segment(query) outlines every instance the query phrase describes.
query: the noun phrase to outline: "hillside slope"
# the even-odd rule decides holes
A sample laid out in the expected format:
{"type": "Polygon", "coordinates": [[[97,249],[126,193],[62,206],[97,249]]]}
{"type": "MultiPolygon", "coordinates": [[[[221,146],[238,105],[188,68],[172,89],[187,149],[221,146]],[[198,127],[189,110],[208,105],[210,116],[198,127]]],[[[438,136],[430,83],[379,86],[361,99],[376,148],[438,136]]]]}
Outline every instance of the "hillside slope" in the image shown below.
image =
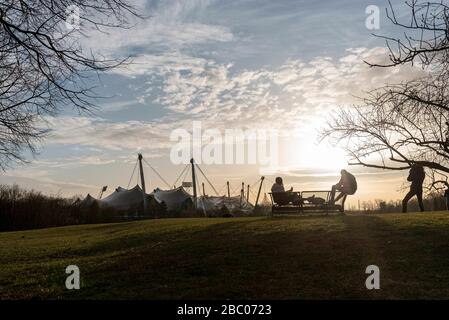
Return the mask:
{"type": "Polygon", "coordinates": [[[105,299],[163,299],[172,298],[191,299],[204,298],[283,299],[346,298],[352,299],[393,298],[449,298],[449,214],[444,212],[418,214],[404,214],[287,217],[263,218],[171,219],[138,221],[126,223],[75,226],[19,232],[0,233],[0,299],[30,298],[55,299],[105,299]],[[73,263],[81,270],[81,289],[68,291],[65,287],[65,267],[73,263]],[[381,290],[370,290],[365,289],[366,267],[372,264],[379,265],[381,273],[381,290]]]}

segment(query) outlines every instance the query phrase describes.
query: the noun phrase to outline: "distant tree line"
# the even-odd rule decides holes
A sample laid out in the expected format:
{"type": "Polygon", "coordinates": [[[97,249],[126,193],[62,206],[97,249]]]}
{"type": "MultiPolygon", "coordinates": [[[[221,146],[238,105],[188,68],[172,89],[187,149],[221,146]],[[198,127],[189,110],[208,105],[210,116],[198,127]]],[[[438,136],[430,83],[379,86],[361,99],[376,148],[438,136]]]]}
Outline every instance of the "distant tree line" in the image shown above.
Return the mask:
{"type": "MultiPolygon", "coordinates": [[[[11,186],[5,185],[0,185],[0,231],[12,231],[54,227],[70,225],[119,222],[138,219],[149,218],[168,218],[191,217],[200,217],[204,216],[204,212],[200,210],[167,211],[166,206],[160,206],[151,208],[146,216],[143,216],[141,211],[135,208],[127,210],[118,211],[110,207],[100,207],[96,201],[89,206],[81,205],[78,197],[66,198],[56,195],[52,196],[43,194],[37,191],[23,189],[16,185],[11,186]]],[[[224,215],[221,211],[217,216],[222,216],[224,215]]]]}
{"type": "Polygon", "coordinates": [[[11,186],[0,185],[0,231],[9,231],[42,228],[78,224],[106,222],[112,222],[116,215],[109,209],[100,210],[98,206],[89,208],[81,208],[74,204],[74,198],[65,198],[58,196],[48,196],[36,191],[30,191],[19,188],[17,185],[11,186]]]}
{"type": "MultiPolygon", "coordinates": [[[[402,212],[402,200],[390,200],[388,201],[380,199],[376,199],[373,201],[370,200],[366,201],[361,201],[359,206],[350,205],[347,211],[353,212],[368,213],[387,213],[402,212]]],[[[439,193],[431,193],[423,200],[426,211],[442,211],[447,210],[445,198],[439,193]]],[[[420,211],[418,203],[415,197],[409,202],[408,207],[410,212],[416,212],[420,211]]]]}

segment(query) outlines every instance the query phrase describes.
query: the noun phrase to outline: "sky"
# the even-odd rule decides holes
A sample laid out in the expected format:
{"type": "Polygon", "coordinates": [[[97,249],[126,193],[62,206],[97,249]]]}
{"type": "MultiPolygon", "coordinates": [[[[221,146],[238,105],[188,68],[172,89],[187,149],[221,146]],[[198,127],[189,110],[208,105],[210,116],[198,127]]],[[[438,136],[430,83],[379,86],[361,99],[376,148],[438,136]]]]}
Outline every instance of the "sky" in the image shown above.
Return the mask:
{"type": "MultiPolygon", "coordinates": [[[[99,108],[92,114],[80,114],[75,110],[66,110],[59,116],[46,118],[52,131],[42,144],[38,155],[27,164],[15,166],[0,175],[0,184],[17,183],[23,187],[66,196],[91,194],[96,196],[102,186],[107,185],[109,194],[118,186],[133,186],[138,182],[136,173],[130,180],[138,153],[142,153],[147,162],[172,186],[185,166],[174,162],[171,153],[179,141],[170,140],[179,130],[192,133],[195,125],[225,136],[226,130],[273,130],[277,140],[277,163],[271,171],[263,171],[261,163],[223,164],[200,163],[200,166],[219,193],[224,193],[225,182],[230,180],[231,190],[239,190],[242,181],[254,187],[261,174],[268,174],[263,191],[268,191],[275,176],[282,176],[286,185],[298,190],[330,189],[330,185],[338,181],[340,169],[345,168],[354,174],[359,182],[359,189],[349,202],[379,199],[400,199],[403,195],[406,172],[382,171],[347,165],[348,159],[341,148],[332,146],[326,141],[319,143],[318,132],[335,109],[353,104],[365,91],[390,83],[398,83],[420,72],[417,68],[379,69],[369,68],[363,61],[381,62],[388,58],[384,42],[371,33],[391,35],[401,32],[390,25],[385,14],[386,1],[343,0],[335,1],[277,0],[190,0],[133,1],[150,18],[134,21],[133,29],[111,30],[101,34],[88,31],[88,38],[81,39],[84,48],[108,57],[132,57],[132,63],[104,74],[95,84],[99,95],[106,97],[97,101],[99,108]],[[369,30],[365,23],[368,16],[366,9],[370,4],[380,7],[379,30],[369,30]]],[[[149,166],[144,164],[147,190],[167,186],[149,166]]],[[[396,1],[397,17],[407,17],[401,1],[396,1]]],[[[206,183],[206,193],[212,193],[212,189],[206,183]]]]}

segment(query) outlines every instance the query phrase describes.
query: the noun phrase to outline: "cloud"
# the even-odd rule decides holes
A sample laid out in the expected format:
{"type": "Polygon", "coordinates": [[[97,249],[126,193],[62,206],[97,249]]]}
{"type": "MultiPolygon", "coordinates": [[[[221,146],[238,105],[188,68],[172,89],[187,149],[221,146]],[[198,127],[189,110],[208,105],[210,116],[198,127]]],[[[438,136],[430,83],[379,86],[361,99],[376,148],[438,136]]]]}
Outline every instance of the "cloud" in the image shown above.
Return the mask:
{"type": "Polygon", "coordinates": [[[102,157],[97,155],[90,155],[83,157],[62,157],[50,159],[41,159],[33,161],[33,165],[38,166],[49,168],[63,168],[87,165],[90,166],[102,165],[114,163],[117,161],[114,159],[110,159],[106,157],[102,157]]]}
{"type": "Polygon", "coordinates": [[[80,183],[67,182],[54,180],[47,177],[37,170],[33,170],[26,173],[13,171],[1,176],[0,184],[11,185],[16,184],[29,190],[36,190],[45,194],[58,195],[62,194],[67,195],[72,195],[81,193],[98,192],[98,186],[80,183]]]}
{"type": "Polygon", "coordinates": [[[142,55],[141,59],[145,61],[147,67],[144,71],[136,70],[139,75],[141,71],[145,76],[145,90],[141,93],[144,98],[161,105],[171,111],[170,115],[151,121],[132,121],[112,122],[102,118],[70,117],[49,118],[50,125],[54,130],[48,139],[48,143],[59,144],[92,146],[108,150],[149,150],[163,152],[173,144],[169,140],[170,133],[177,128],[192,129],[192,121],[203,121],[203,129],[216,128],[222,130],[229,128],[268,128],[281,130],[281,134],[311,137],[311,133],[331,109],[340,106],[356,102],[354,95],[363,95],[363,92],[385,84],[398,82],[423,73],[419,68],[405,67],[393,73],[386,69],[370,68],[362,61],[367,60],[378,60],[385,57],[386,53],[383,48],[365,49],[367,48],[348,49],[346,54],[340,58],[318,57],[308,62],[297,60],[289,60],[277,68],[261,68],[253,70],[234,70],[232,64],[221,64],[209,59],[197,58],[177,53],[160,56],[142,55]]]}
{"type": "Polygon", "coordinates": [[[180,72],[184,70],[189,70],[192,72],[201,72],[205,67],[208,62],[206,59],[187,55],[177,51],[168,51],[160,54],[141,54],[133,58],[132,63],[112,70],[111,72],[130,77],[135,77],[143,75],[151,75],[155,76],[170,71],[176,71],[180,72]]]}
{"type": "Polygon", "coordinates": [[[82,44],[85,50],[100,53],[104,56],[115,57],[131,56],[136,58],[138,64],[140,54],[147,52],[175,52],[201,44],[213,42],[226,42],[234,39],[232,32],[225,26],[202,23],[195,18],[216,1],[193,0],[186,1],[171,0],[167,1],[150,1],[142,14],[150,16],[145,19],[130,18],[133,25],[132,30],[113,28],[100,33],[95,30],[87,32],[87,38],[82,38],[82,44]]]}
{"type": "MultiPolygon", "coordinates": [[[[378,61],[387,57],[387,51],[382,48],[368,49],[367,48],[349,49],[342,58],[317,57],[308,62],[297,60],[288,60],[278,68],[260,68],[252,70],[235,70],[232,64],[221,64],[211,59],[188,57],[184,55],[170,55],[166,58],[146,56],[148,69],[142,72],[152,76],[147,81],[147,96],[170,110],[188,117],[203,118],[209,121],[218,120],[212,125],[227,126],[231,124],[244,126],[250,118],[253,125],[256,123],[273,126],[273,120],[287,121],[289,130],[300,120],[337,106],[356,102],[355,96],[362,96],[364,92],[389,83],[397,83],[423,74],[421,69],[412,67],[402,67],[393,72],[389,69],[381,68],[370,68],[363,60],[378,61]],[[162,63],[157,66],[157,60],[162,63]]],[[[285,121],[281,125],[285,127],[285,121]]]]}
{"type": "Polygon", "coordinates": [[[150,147],[154,149],[166,147],[167,134],[175,124],[150,123],[135,121],[118,122],[112,123],[100,118],[78,117],[63,116],[55,118],[47,118],[50,127],[54,128],[47,138],[47,143],[55,144],[93,146],[105,150],[119,150],[128,149],[139,150],[143,148],[150,147]]]}

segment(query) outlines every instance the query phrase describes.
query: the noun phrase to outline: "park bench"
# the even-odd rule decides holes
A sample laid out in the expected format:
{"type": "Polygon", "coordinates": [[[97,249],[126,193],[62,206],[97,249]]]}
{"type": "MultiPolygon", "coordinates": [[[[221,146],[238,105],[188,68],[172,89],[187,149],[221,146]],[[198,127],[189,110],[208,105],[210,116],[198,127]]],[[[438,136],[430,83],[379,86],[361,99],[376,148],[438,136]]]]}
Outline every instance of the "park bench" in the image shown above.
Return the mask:
{"type": "MultiPolygon", "coordinates": [[[[335,212],[344,212],[344,205],[347,196],[344,196],[333,204],[330,203],[331,197],[331,191],[325,190],[319,190],[313,191],[292,192],[297,194],[300,200],[296,203],[292,203],[288,192],[269,193],[272,204],[272,213],[294,213],[317,212],[322,212],[326,213],[335,212]]],[[[336,195],[337,198],[338,193],[336,195]]]]}
{"type": "Polygon", "coordinates": [[[291,194],[296,194],[299,200],[300,199],[301,199],[301,194],[300,192],[296,192],[292,191],[293,192],[283,192],[269,193],[271,199],[272,205],[272,213],[281,212],[293,212],[300,213],[301,211],[301,201],[294,203],[290,201],[291,197],[291,194]]]}

